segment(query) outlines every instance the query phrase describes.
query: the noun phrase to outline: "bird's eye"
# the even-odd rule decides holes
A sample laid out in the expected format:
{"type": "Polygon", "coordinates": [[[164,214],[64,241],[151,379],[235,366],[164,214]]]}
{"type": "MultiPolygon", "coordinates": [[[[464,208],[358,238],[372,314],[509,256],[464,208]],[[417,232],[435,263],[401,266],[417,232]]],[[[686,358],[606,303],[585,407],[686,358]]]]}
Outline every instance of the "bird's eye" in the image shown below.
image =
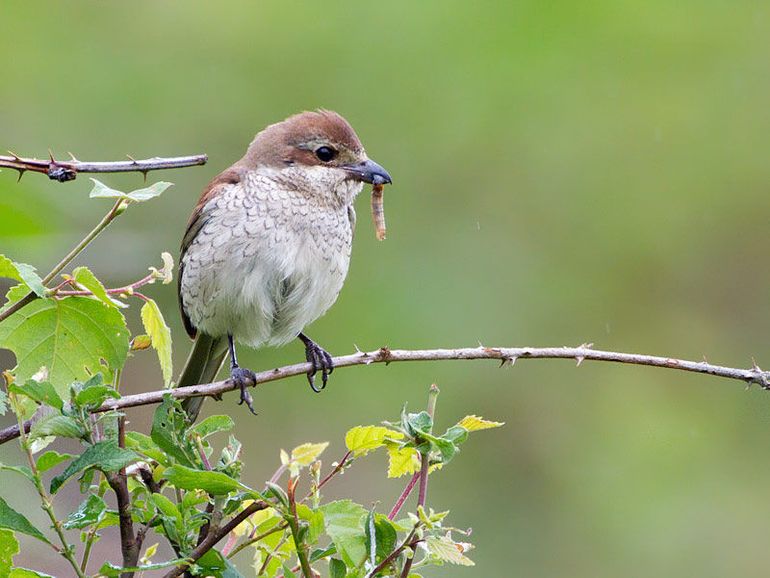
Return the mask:
{"type": "Polygon", "coordinates": [[[315,150],[315,154],[320,161],[324,162],[328,162],[335,158],[338,152],[335,149],[328,146],[322,146],[315,150]]]}

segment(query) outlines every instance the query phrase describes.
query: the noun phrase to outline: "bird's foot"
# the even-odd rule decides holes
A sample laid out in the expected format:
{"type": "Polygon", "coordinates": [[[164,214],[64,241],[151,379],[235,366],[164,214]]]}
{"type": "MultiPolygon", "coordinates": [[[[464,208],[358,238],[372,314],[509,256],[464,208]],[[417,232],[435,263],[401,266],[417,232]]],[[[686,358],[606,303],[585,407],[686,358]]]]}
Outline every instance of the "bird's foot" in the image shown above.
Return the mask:
{"type": "Polygon", "coordinates": [[[256,385],[256,374],[251,370],[237,366],[231,367],[231,381],[240,388],[240,398],[239,405],[245,403],[253,415],[257,415],[257,414],[253,407],[253,399],[247,388],[256,385]]]}
{"type": "Polygon", "coordinates": [[[305,343],[306,360],[312,364],[312,369],[307,374],[308,381],[314,392],[318,393],[326,387],[328,376],[333,372],[334,366],[332,356],[312,340],[308,339],[305,343]],[[315,387],[315,376],[319,369],[322,373],[322,384],[320,388],[315,387]]]}

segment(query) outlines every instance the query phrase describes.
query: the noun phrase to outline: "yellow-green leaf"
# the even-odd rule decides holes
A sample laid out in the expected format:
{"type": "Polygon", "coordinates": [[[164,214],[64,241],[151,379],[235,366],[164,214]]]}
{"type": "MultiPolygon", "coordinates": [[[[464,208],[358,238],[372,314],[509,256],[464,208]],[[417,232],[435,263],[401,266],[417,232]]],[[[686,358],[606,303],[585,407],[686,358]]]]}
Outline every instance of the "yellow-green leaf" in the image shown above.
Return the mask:
{"type": "Polygon", "coordinates": [[[401,447],[395,444],[388,444],[387,449],[389,458],[388,475],[389,478],[396,478],[408,474],[413,474],[419,470],[420,463],[419,454],[415,448],[409,447],[401,447]]]}
{"type": "Polygon", "coordinates": [[[95,297],[110,307],[115,307],[117,306],[116,302],[111,299],[107,293],[105,287],[87,267],[78,267],[73,272],[73,278],[76,283],[84,289],[91,292],[95,297]]]}
{"type": "Polygon", "coordinates": [[[291,457],[291,461],[302,466],[307,466],[317,459],[324,450],[328,447],[329,443],[327,441],[322,443],[306,443],[296,447],[292,450],[291,457]]]}
{"type": "Polygon", "coordinates": [[[150,299],[143,305],[141,312],[141,317],[145,330],[150,337],[153,348],[157,351],[165,386],[169,386],[171,381],[172,373],[172,346],[170,330],[166,324],[162,314],[154,300],[150,299]]]}
{"type": "Polygon", "coordinates": [[[449,536],[428,536],[426,540],[426,545],[428,550],[431,555],[440,560],[463,566],[475,566],[474,562],[465,556],[464,551],[471,546],[454,542],[449,536]]]}
{"type": "Polygon", "coordinates": [[[345,438],[347,449],[353,453],[354,457],[358,457],[363,456],[373,450],[383,446],[386,439],[401,439],[405,436],[400,432],[381,426],[356,426],[348,431],[345,438]]]}
{"type": "Polygon", "coordinates": [[[457,425],[464,428],[469,432],[500,427],[504,425],[504,422],[498,422],[486,420],[476,415],[468,415],[461,420],[457,425]]]}

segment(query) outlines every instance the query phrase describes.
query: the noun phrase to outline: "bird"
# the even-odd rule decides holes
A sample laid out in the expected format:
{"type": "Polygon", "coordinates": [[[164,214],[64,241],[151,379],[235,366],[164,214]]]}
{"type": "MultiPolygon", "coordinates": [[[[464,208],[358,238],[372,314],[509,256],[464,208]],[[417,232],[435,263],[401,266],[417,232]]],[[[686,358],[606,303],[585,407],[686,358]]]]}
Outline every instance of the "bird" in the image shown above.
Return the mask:
{"type": "MultiPolygon", "coordinates": [[[[339,113],[322,109],[295,114],[258,132],[243,157],[211,180],[192,211],[181,244],[178,280],[178,296],[184,328],[195,342],[176,386],[193,385],[213,381],[229,354],[231,380],[240,390],[240,400],[255,414],[248,387],[255,384],[256,373],[237,364],[236,342],[254,348],[283,345],[297,338],[304,344],[306,360],[312,364],[306,379],[316,393],[325,387],[334,367],[331,355],[304,333],[305,327],[324,314],[336,301],[347,275],[356,220],[353,202],[366,183],[378,186],[393,183],[388,171],[368,157],[354,129],[339,113]],[[320,370],[322,386],[316,386],[315,377],[320,370]]],[[[196,421],[204,397],[193,397],[183,403],[189,421],[196,421]]]]}

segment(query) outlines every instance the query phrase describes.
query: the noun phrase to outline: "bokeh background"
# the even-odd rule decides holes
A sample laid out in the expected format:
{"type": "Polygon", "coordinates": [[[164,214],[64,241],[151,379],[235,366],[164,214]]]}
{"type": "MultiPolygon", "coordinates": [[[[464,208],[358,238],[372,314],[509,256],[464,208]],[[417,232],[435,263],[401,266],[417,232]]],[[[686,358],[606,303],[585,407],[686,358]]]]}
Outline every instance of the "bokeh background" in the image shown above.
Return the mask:
{"type": "MultiPolygon", "coordinates": [[[[770,4],[758,1],[571,1],[326,3],[261,1],[113,2],[5,0],[0,8],[0,148],[31,156],[71,152],[88,161],[208,152],[207,166],[150,175],[177,184],[157,201],[131,209],[80,259],[112,286],[138,279],[165,249],[175,254],[190,210],[208,180],[240,156],[257,129],[299,110],[326,107],[342,112],[357,130],[371,155],[392,173],[395,184],[386,190],[387,242],[376,242],[363,194],[350,276],[336,306],[307,331],[334,354],[376,348],[595,344],[597,348],[661,354],[743,367],[770,364],[769,190],[770,4]]],[[[331,441],[326,463],[344,453],[343,434],[350,427],[396,417],[403,403],[421,409],[432,381],[442,388],[437,417],[441,427],[470,412],[507,422],[504,428],[474,435],[452,465],[430,479],[429,505],[452,509],[451,523],[473,529],[475,568],[442,568],[425,576],[763,576],[770,564],[767,535],[770,524],[770,397],[731,381],[656,369],[590,363],[521,360],[512,370],[487,361],[380,365],[339,370],[323,395],[313,395],[302,378],[262,386],[254,396],[261,415],[253,419],[231,396],[205,410],[232,413],[245,448],[246,479],[256,485],[276,469],[279,450],[307,441],[331,441]]],[[[0,174],[0,251],[46,271],[105,212],[106,203],[89,199],[86,177],[63,185],[7,171],[0,174]]],[[[329,491],[388,509],[405,482],[386,480],[384,455],[362,462],[329,491]]],[[[172,327],[178,368],[190,347],[178,317],[174,286],[151,287],[172,327]]],[[[124,384],[131,393],[159,388],[160,373],[152,354],[133,359],[124,384]]],[[[295,343],[282,349],[240,353],[246,365],[259,370],[302,360],[302,347],[295,343]]],[[[3,473],[1,495],[16,506],[35,502],[30,490],[3,473]]],[[[39,568],[57,571],[58,559],[27,544],[24,556],[39,568]]],[[[142,175],[103,177],[112,186],[137,189],[142,175]]],[[[115,558],[115,535],[107,533],[98,554],[115,558]]],[[[131,411],[132,425],[147,428],[150,412],[131,411]]],[[[0,447],[3,462],[19,459],[14,447],[0,447]]],[[[126,314],[138,330],[137,307],[126,314]]]]}

